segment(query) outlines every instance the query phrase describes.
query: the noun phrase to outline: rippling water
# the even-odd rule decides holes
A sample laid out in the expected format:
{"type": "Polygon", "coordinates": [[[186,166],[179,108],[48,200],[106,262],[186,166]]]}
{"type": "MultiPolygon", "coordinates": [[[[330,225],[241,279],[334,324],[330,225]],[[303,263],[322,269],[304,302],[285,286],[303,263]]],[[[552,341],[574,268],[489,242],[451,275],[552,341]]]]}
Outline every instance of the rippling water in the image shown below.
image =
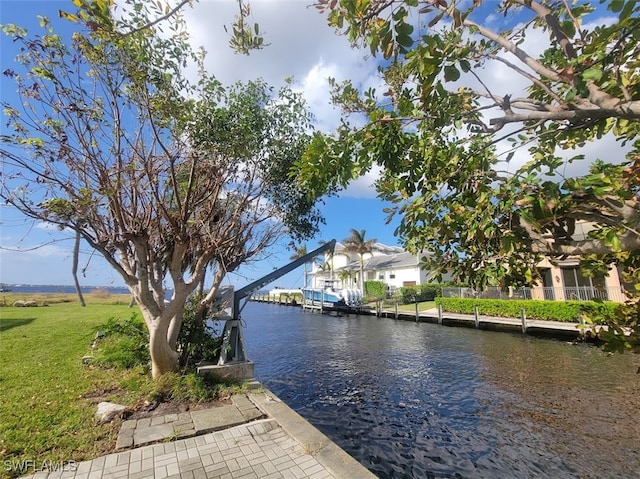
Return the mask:
{"type": "Polygon", "coordinates": [[[303,312],[298,308],[248,302],[242,314],[249,357],[256,363],[256,378],[380,478],[640,478],[640,375],[635,374],[640,358],[631,354],[607,356],[594,347],[519,335],[363,316],[337,317],[303,312]]]}

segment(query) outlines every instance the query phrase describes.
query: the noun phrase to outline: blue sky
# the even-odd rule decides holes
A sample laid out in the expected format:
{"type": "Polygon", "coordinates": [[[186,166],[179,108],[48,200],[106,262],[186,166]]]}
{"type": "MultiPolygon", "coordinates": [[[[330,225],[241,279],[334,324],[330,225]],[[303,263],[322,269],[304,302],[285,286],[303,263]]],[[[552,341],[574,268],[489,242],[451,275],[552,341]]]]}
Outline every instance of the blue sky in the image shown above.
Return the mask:
{"type": "MultiPolygon", "coordinates": [[[[344,38],[337,37],[315,10],[306,9],[303,1],[252,1],[254,20],[260,23],[267,36],[269,47],[248,57],[235,55],[226,44],[228,37],[222,25],[233,22],[238,2],[222,0],[211,1],[203,0],[189,14],[193,22],[194,44],[205,46],[209,53],[208,69],[225,84],[262,77],[273,86],[281,85],[286,77],[292,76],[305,91],[305,95],[316,116],[318,124],[327,129],[335,126],[340,113],[328,104],[328,89],[326,82],[327,76],[360,78],[364,82],[369,81],[375,68],[373,64],[363,67],[366,62],[361,53],[350,49],[344,38]],[[198,22],[199,18],[216,18],[216,21],[198,22]],[[220,28],[211,33],[212,25],[220,28]],[[298,39],[293,45],[291,38],[298,39]]],[[[71,284],[73,233],[59,231],[53,226],[27,219],[10,206],[2,205],[0,209],[0,282],[12,284],[71,284]]],[[[358,181],[338,197],[329,198],[320,206],[327,223],[316,238],[307,242],[308,251],[317,248],[319,240],[342,239],[347,237],[351,228],[366,230],[366,237],[394,246],[398,240],[393,236],[394,225],[386,225],[382,202],[376,199],[371,177],[358,181]]],[[[54,24],[66,24],[58,18],[58,9],[74,11],[70,1],[1,0],[0,5],[0,24],[15,23],[34,33],[39,32],[37,14],[47,15],[54,24]]],[[[87,270],[80,277],[81,284],[89,286],[122,286],[122,279],[98,256],[83,244],[79,268],[87,270]]],[[[240,287],[287,263],[293,252],[282,246],[275,248],[263,261],[245,268],[228,279],[230,283],[240,287]]],[[[0,52],[3,69],[12,63],[15,53],[9,40],[3,34],[0,38],[0,52]]],[[[284,287],[301,286],[303,273],[300,269],[273,283],[284,287]]],[[[2,101],[14,99],[15,86],[9,78],[1,77],[2,101]]]]}
{"type": "MultiPolygon", "coordinates": [[[[368,56],[369,52],[350,48],[346,39],[338,36],[326,24],[324,17],[302,0],[251,0],[253,21],[259,23],[270,46],[249,56],[235,55],[227,45],[228,37],[223,25],[231,26],[237,11],[237,0],[200,0],[186,15],[193,44],[204,46],[208,52],[206,69],[225,84],[262,78],[276,88],[288,77],[293,77],[315,115],[317,128],[330,132],[338,123],[341,113],[329,104],[328,76],[340,81],[348,78],[363,89],[379,86],[376,65],[368,56]]],[[[53,227],[26,219],[11,207],[2,204],[0,211],[0,282],[15,284],[72,284],[71,265],[72,234],[58,231],[53,227]]],[[[373,174],[358,180],[336,198],[328,198],[321,208],[327,222],[316,239],[308,240],[307,249],[315,249],[319,240],[344,239],[352,228],[366,231],[366,236],[388,245],[399,244],[393,233],[398,221],[385,225],[384,203],[377,199],[372,184],[375,178],[373,174]]],[[[73,11],[72,1],[0,0],[0,23],[15,23],[37,32],[37,14],[47,15],[55,24],[67,23],[58,18],[58,9],[73,11]]],[[[96,254],[84,245],[79,268],[87,268],[80,282],[88,286],[121,286],[122,279],[96,254]]],[[[240,287],[289,262],[292,252],[282,246],[274,248],[264,261],[242,270],[229,278],[229,283],[240,287]]],[[[613,151],[622,160],[623,153],[612,141],[607,141],[590,146],[587,155],[609,159],[613,151]]],[[[497,67],[487,73],[490,84],[515,85],[509,71],[497,67]]],[[[3,69],[12,63],[15,53],[9,40],[0,35],[0,57],[3,69]]],[[[286,288],[301,285],[303,273],[302,268],[273,283],[286,288]]],[[[0,81],[2,101],[15,98],[13,82],[3,76],[0,81]]],[[[505,18],[495,15],[486,18],[495,28],[505,18]]],[[[533,50],[546,48],[545,40],[536,45],[534,37],[530,45],[533,50]]],[[[511,164],[527,161],[525,156],[516,157],[511,164]]],[[[489,8],[495,5],[495,1],[489,0],[483,4],[489,8]]]]}

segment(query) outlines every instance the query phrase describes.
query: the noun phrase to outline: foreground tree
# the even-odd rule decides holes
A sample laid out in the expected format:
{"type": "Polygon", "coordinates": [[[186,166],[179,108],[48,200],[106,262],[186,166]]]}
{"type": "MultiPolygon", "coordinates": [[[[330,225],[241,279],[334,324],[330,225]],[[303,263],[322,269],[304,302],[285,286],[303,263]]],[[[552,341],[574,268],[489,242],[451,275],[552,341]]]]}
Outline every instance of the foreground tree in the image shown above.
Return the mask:
{"type": "Polygon", "coordinates": [[[371,254],[374,245],[377,239],[366,239],[366,230],[362,230],[350,229],[350,236],[343,240],[344,247],[344,251],[358,254],[359,262],[359,277],[360,289],[364,295],[364,254],[371,254]]]}
{"type": "Polygon", "coordinates": [[[368,47],[374,56],[381,56],[380,69],[384,89],[361,92],[349,82],[334,85],[334,101],[343,107],[346,116],[334,136],[316,135],[312,147],[298,167],[305,184],[314,186],[318,193],[339,189],[377,164],[384,168],[376,187],[380,197],[393,203],[388,213],[402,215],[397,233],[410,251],[432,253],[432,266],[451,271],[480,290],[488,285],[511,286],[530,285],[538,279],[537,265],[543,256],[579,255],[593,273],[617,264],[631,289],[626,294],[632,299],[618,311],[618,319],[608,318],[613,331],[621,332],[620,325],[634,329],[632,336],[616,335],[611,345],[615,349],[638,347],[640,331],[640,141],[640,26],[638,2],[621,0],[607,1],[608,13],[599,5],[561,1],[509,0],[502,2],[422,0],[356,2],[344,0],[321,0],[315,4],[353,44],[368,47]],[[583,177],[563,177],[567,164],[585,160],[571,150],[607,135],[632,148],[624,162],[621,152],[583,169],[583,177]],[[586,239],[574,238],[575,221],[582,220],[596,224],[586,239]],[[489,22],[502,17],[512,28],[504,31],[492,30],[489,22]],[[526,163],[513,161],[517,150],[528,150],[526,163]],[[489,77],[496,70],[510,72],[501,79],[489,77]],[[585,26],[592,17],[597,25],[585,26]]]}
{"type": "Polygon", "coordinates": [[[258,255],[287,233],[297,241],[314,235],[320,218],[304,190],[295,185],[287,172],[308,143],[309,117],[301,98],[285,87],[276,95],[260,81],[226,90],[202,68],[204,53],[191,50],[183,21],[175,5],[131,0],[123,17],[115,17],[108,1],[75,0],[78,12],[60,14],[83,29],[66,39],[56,34],[46,18],[41,19],[44,35],[32,36],[16,25],[3,25],[4,32],[22,48],[16,64],[3,73],[15,79],[20,99],[14,104],[3,103],[8,128],[2,131],[0,154],[3,166],[0,197],[30,217],[74,230],[121,275],[140,309],[149,330],[153,377],[175,370],[178,359],[176,344],[186,300],[209,268],[213,273],[212,285],[200,303],[203,308],[210,304],[225,275],[258,255]],[[189,81],[184,71],[195,64],[199,71],[196,84],[189,81]],[[170,299],[166,298],[167,289],[174,290],[170,299]]]}

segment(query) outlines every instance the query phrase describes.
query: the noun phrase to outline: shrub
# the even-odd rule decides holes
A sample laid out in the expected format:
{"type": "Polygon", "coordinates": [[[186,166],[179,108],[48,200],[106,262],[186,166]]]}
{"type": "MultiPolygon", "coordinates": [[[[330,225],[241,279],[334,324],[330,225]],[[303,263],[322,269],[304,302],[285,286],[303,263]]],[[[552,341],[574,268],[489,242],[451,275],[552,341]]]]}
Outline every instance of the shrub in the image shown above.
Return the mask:
{"type": "Polygon", "coordinates": [[[179,365],[183,370],[188,368],[193,367],[202,361],[214,362],[218,360],[222,343],[222,338],[221,334],[217,334],[215,329],[212,324],[208,319],[208,309],[201,310],[199,306],[201,295],[197,294],[190,297],[185,306],[182,326],[178,338],[177,345],[177,349],[180,355],[179,361],[179,365]]]}
{"type": "Polygon", "coordinates": [[[445,284],[435,283],[426,283],[421,285],[405,287],[400,287],[400,292],[401,302],[404,304],[408,304],[416,302],[429,301],[433,301],[436,297],[440,297],[442,294],[442,289],[445,284]]]}
{"type": "Polygon", "coordinates": [[[180,401],[193,402],[200,402],[221,399],[226,396],[242,391],[244,386],[242,382],[237,380],[227,380],[221,381],[214,376],[198,376],[194,371],[186,374],[170,373],[162,376],[154,382],[154,388],[148,396],[149,400],[155,402],[180,401]]]}
{"type": "Polygon", "coordinates": [[[386,283],[381,281],[373,280],[371,281],[366,281],[364,284],[365,290],[365,294],[367,297],[371,297],[375,299],[384,299],[386,296],[386,283]]]}
{"type": "Polygon", "coordinates": [[[94,345],[92,364],[121,369],[126,369],[141,366],[149,367],[150,357],[148,346],[149,338],[146,326],[136,313],[132,313],[129,319],[122,319],[110,318],[102,325],[94,329],[97,336],[94,345]]]}
{"type": "Polygon", "coordinates": [[[528,319],[552,320],[566,322],[577,322],[581,312],[588,311],[597,306],[601,311],[610,311],[610,315],[618,305],[617,303],[596,303],[588,301],[515,300],[483,299],[443,298],[437,298],[435,304],[442,305],[443,310],[465,314],[474,314],[474,306],[478,306],[478,312],[485,315],[503,317],[519,317],[523,308],[528,319]]]}
{"type": "Polygon", "coordinates": [[[419,295],[417,287],[412,286],[406,287],[404,286],[399,289],[400,296],[400,300],[402,304],[408,304],[413,303],[419,300],[419,295]]]}

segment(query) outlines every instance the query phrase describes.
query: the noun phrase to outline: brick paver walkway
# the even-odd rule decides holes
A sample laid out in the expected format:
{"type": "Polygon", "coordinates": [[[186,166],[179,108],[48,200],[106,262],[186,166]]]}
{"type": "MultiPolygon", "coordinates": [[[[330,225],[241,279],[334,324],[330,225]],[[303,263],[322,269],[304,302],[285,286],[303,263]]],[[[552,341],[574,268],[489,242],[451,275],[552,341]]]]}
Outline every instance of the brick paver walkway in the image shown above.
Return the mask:
{"type": "Polygon", "coordinates": [[[97,458],[93,460],[75,464],[74,471],[42,471],[28,477],[32,479],[163,479],[238,478],[273,479],[277,478],[292,479],[310,478],[315,479],[334,478],[332,474],[313,457],[307,453],[299,443],[285,432],[274,419],[264,419],[232,428],[187,439],[146,446],[97,458]]]}

